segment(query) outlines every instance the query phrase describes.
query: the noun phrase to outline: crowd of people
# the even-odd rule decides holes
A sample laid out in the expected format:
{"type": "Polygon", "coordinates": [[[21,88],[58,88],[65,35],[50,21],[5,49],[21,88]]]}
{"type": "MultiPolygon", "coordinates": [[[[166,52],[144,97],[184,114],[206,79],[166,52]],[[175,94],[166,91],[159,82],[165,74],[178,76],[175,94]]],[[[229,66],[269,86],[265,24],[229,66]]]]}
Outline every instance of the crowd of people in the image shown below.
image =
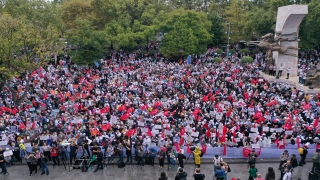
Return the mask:
{"type": "MultiPolygon", "coordinates": [[[[92,66],[79,66],[73,63],[68,55],[51,59],[49,64],[33,71],[29,77],[20,76],[7,81],[10,87],[4,87],[0,95],[0,126],[2,143],[0,151],[6,155],[5,148],[9,148],[11,158],[10,163],[26,158],[30,166],[30,176],[33,171],[37,172],[34,164],[42,165],[46,163],[44,157],[49,161],[53,160],[55,164],[60,165],[58,155],[67,156],[67,145],[71,164],[74,160],[78,152],[82,150],[84,156],[98,155],[102,151],[111,163],[115,154],[123,161],[122,150],[128,155],[127,161],[132,163],[132,159],[143,165],[147,159],[142,158],[146,152],[150,158],[149,162],[154,163],[154,158],[159,156],[161,168],[166,157],[175,166],[173,159],[183,153],[182,146],[198,146],[195,150],[195,162],[199,166],[197,159],[206,151],[206,147],[230,146],[239,147],[247,147],[253,144],[261,144],[265,140],[280,147],[285,147],[286,144],[313,144],[319,141],[320,135],[319,117],[320,107],[319,97],[306,94],[287,84],[270,82],[260,76],[260,60],[247,64],[237,60],[224,60],[219,63],[213,63],[212,58],[215,54],[215,49],[209,49],[207,53],[201,56],[195,56],[190,63],[183,62],[177,63],[167,61],[157,56],[149,57],[137,52],[129,53],[118,51],[111,52],[109,56],[92,66]],[[19,91],[21,97],[25,91],[27,95],[22,103],[18,105],[14,104],[9,88],[19,91]],[[24,150],[32,146],[32,151],[29,155],[24,150]],[[131,158],[133,151],[137,157],[131,158]],[[151,147],[159,147],[159,151],[151,147]],[[36,163],[31,156],[36,157],[36,163]]],[[[43,172],[49,174],[48,170],[44,167],[43,172]]]]}

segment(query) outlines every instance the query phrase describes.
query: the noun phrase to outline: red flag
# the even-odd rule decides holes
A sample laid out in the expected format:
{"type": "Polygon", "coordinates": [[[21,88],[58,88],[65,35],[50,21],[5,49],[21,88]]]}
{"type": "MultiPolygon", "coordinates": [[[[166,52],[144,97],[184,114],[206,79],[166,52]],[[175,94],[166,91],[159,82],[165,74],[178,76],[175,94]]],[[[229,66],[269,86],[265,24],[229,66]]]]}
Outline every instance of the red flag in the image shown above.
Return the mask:
{"type": "Polygon", "coordinates": [[[244,157],[248,157],[252,150],[249,148],[245,148],[247,147],[243,148],[243,155],[244,157]]]}
{"type": "Polygon", "coordinates": [[[203,154],[206,154],[207,146],[206,145],[202,145],[202,150],[203,154]]]}
{"type": "Polygon", "coordinates": [[[191,153],[190,146],[189,144],[187,147],[187,153],[190,154],[191,153]]]}
{"type": "Polygon", "coordinates": [[[152,133],[150,129],[148,127],[148,130],[147,135],[151,137],[152,137],[152,133]]]}
{"type": "Polygon", "coordinates": [[[223,152],[224,157],[226,154],[226,145],[224,145],[223,152]]]}
{"type": "Polygon", "coordinates": [[[184,136],[185,132],[185,128],[183,126],[180,132],[180,135],[181,137],[184,136]]]}
{"type": "Polygon", "coordinates": [[[318,117],[314,120],[313,124],[313,128],[317,128],[319,122],[319,118],[318,117]]]}
{"type": "Polygon", "coordinates": [[[211,138],[211,133],[209,128],[206,133],[206,136],[209,138],[211,138]]]}
{"type": "Polygon", "coordinates": [[[22,122],[21,121],[19,128],[20,130],[24,130],[25,128],[25,124],[22,122]]]}
{"type": "Polygon", "coordinates": [[[32,127],[30,128],[34,129],[37,123],[35,120],[32,124],[32,127]]]}
{"type": "Polygon", "coordinates": [[[300,138],[298,137],[297,136],[296,141],[298,148],[300,148],[300,138]]]}
{"type": "Polygon", "coordinates": [[[180,146],[183,146],[184,142],[183,136],[182,138],[181,136],[179,143],[180,146]]]}
{"type": "Polygon", "coordinates": [[[257,154],[257,156],[260,156],[261,154],[262,148],[260,146],[260,149],[257,154]]]}
{"type": "Polygon", "coordinates": [[[176,151],[179,152],[180,151],[180,147],[179,147],[178,143],[174,143],[175,148],[176,146],[176,151]]]}
{"type": "Polygon", "coordinates": [[[101,127],[102,131],[108,131],[106,130],[111,129],[111,125],[108,123],[106,124],[105,124],[101,127]]]}

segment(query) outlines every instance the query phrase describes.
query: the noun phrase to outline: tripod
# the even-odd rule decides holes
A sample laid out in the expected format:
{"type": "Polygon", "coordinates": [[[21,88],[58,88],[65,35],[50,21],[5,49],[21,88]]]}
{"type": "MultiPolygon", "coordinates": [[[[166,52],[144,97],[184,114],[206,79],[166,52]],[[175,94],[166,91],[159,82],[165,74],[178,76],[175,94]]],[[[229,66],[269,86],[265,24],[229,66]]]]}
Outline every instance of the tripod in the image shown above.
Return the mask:
{"type": "MultiPolygon", "coordinates": [[[[68,169],[67,169],[66,165],[66,161],[67,159],[63,156],[65,155],[60,154],[61,156],[61,161],[63,165],[65,170],[68,172],[72,171],[70,169],[70,165],[68,169]]],[[[66,151],[66,154],[70,152],[66,151]]],[[[70,154],[69,153],[69,155],[70,155],[70,154]]]]}
{"type": "Polygon", "coordinates": [[[187,158],[185,163],[187,163],[187,162],[191,155],[193,155],[193,153],[190,153],[188,157],[189,158],[187,158]]]}
{"type": "Polygon", "coordinates": [[[133,169],[135,165],[137,166],[141,166],[140,167],[142,171],[142,159],[143,161],[142,157],[135,156],[134,159],[135,163],[133,163],[132,169],[133,169]],[[138,158],[140,158],[140,161],[138,161],[137,157],[138,158]],[[140,162],[141,163],[137,164],[136,163],[140,162]]]}

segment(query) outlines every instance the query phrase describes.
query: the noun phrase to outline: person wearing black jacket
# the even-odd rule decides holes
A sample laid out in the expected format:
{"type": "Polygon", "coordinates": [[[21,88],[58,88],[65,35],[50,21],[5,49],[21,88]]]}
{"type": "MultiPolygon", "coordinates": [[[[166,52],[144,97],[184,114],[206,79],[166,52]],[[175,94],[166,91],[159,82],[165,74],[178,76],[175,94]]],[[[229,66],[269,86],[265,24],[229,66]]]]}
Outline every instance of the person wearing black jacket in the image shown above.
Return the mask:
{"type": "Polygon", "coordinates": [[[126,155],[127,163],[129,163],[129,159],[131,164],[132,162],[132,151],[131,147],[132,149],[131,142],[129,139],[128,142],[126,142],[124,146],[126,150],[126,155]]]}
{"type": "Polygon", "coordinates": [[[70,164],[73,164],[73,160],[77,159],[76,158],[78,146],[75,142],[72,142],[70,146],[70,164]]]}
{"type": "Polygon", "coordinates": [[[175,179],[176,180],[186,180],[187,174],[184,170],[183,168],[179,168],[179,172],[176,174],[175,179]]]}
{"type": "Polygon", "coordinates": [[[178,156],[179,167],[184,168],[184,164],[183,160],[187,158],[186,157],[184,154],[183,155],[181,149],[178,153],[177,158],[178,156]]]}
{"type": "Polygon", "coordinates": [[[99,168],[102,169],[103,169],[103,163],[102,165],[103,157],[103,153],[101,152],[101,148],[100,147],[96,150],[98,151],[97,154],[97,167],[95,171],[93,172],[97,172],[99,168]]]}
{"type": "Polygon", "coordinates": [[[308,149],[307,151],[308,147],[306,144],[303,148],[303,154],[300,154],[301,158],[300,163],[299,161],[299,166],[302,166],[306,164],[305,160],[308,153],[308,149]]]}

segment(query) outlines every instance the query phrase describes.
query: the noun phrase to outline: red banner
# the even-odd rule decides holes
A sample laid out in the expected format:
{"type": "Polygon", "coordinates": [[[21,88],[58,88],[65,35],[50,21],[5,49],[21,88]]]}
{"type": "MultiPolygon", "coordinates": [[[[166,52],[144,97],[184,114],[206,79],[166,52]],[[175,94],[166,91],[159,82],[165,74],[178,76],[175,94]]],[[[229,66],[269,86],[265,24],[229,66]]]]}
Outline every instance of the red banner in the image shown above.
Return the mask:
{"type": "Polygon", "coordinates": [[[252,150],[249,148],[243,148],[243,155],[244,157],[248,157],[252,150]]]}

